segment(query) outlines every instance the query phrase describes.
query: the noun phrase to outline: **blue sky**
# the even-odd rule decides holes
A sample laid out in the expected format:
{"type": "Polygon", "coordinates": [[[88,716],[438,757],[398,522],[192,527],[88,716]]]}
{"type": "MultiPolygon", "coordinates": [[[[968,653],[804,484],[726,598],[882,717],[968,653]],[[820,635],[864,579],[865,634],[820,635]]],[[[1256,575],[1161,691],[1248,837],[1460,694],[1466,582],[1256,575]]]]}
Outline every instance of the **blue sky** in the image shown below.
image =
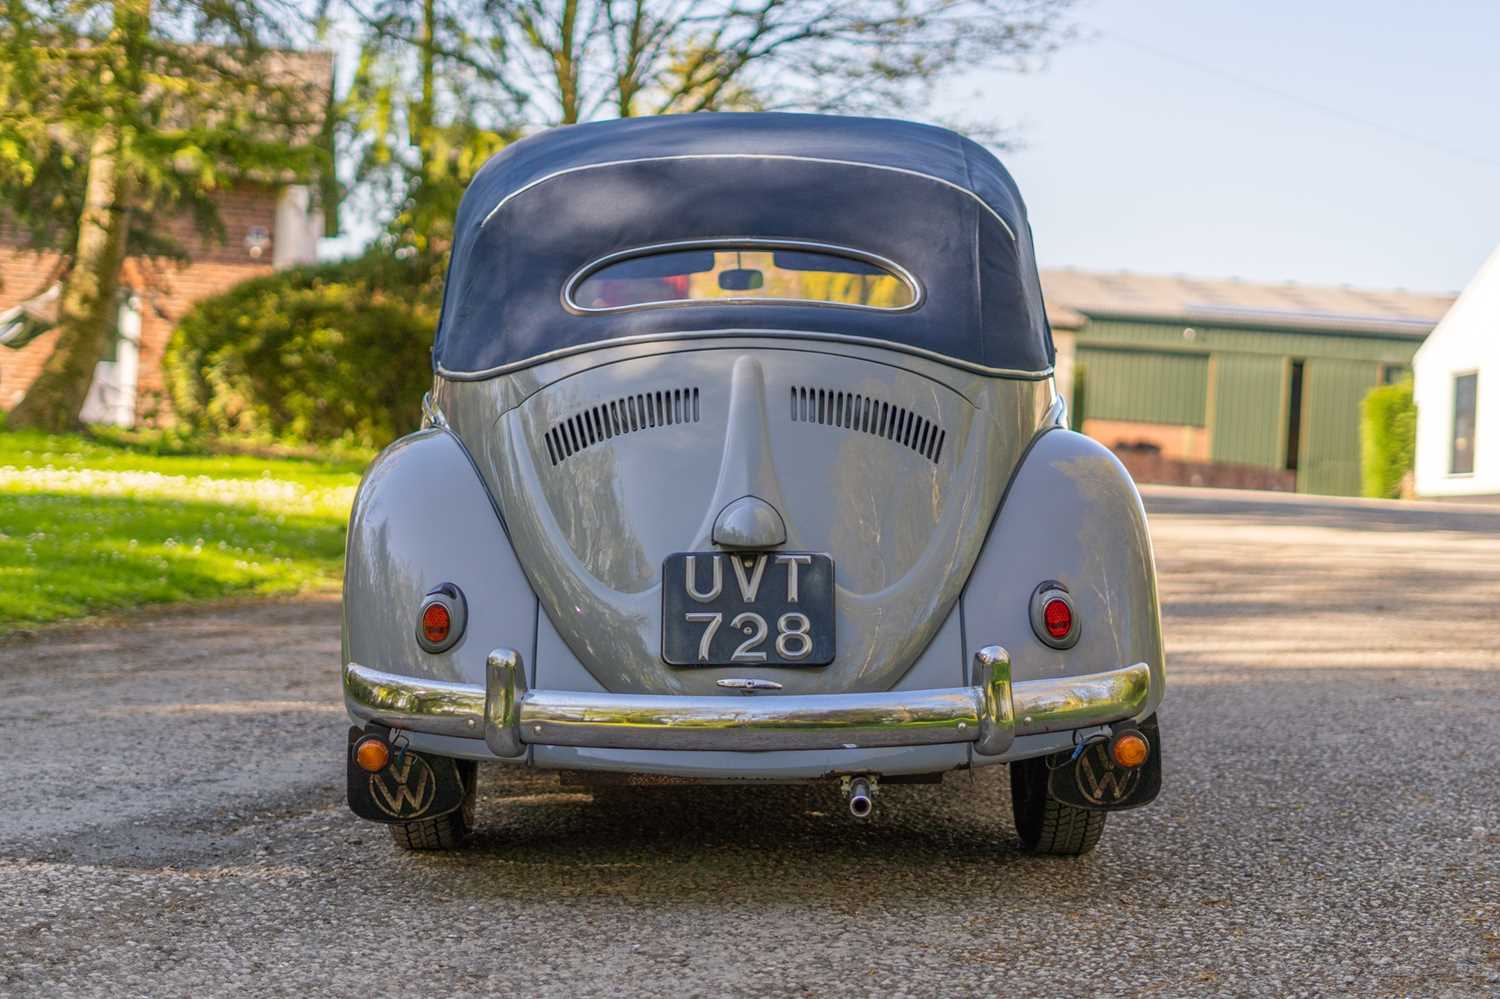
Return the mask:
{"type": "Polygon", "coordinates": [[[1082,36],[1033,74],[976,73],[947,86],[939,110],[1018,126],[1023,148],[1003,155],[1028,202],[1042,265],[1448,291],[1459,289],[1500,240],[1500,4],[1377,0],[1218,2],[1092,0],[1076,12],[1082,36]]]}
{"type": "MultiPolygon", "coordinates": [[[[1028,201],[1042,265],[1436,291],[1459,290],[1500,240],[1500,1],[1300,0],[1082,0],[1075,14],[1080,37],[1030,74],[978,71],[947,83],[934,115],[1014,127],[1021,146],[1003,155],[1028,201]]],[[[324,246],[328,255],[350,252],[373,234],[345,211],[349,234],[324,246]]],[[[352,50],[342,45],[340,75],[347,74],[352,50]]]]}

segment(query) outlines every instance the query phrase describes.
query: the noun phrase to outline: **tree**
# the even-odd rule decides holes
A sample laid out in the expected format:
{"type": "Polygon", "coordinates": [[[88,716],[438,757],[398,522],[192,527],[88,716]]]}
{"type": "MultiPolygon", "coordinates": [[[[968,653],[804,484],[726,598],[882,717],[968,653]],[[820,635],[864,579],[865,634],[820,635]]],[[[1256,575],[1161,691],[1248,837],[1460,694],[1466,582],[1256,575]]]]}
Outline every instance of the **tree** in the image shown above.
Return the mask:
{"type": "Polygon", "coordinates": [[[1023,68],[1068,37],[1067,0],[685,0],[341,0],[366,35],[360,70],[347,108],[364,149],[358,180],[378,188],[380,202],[399,205],[392,233],[395,242],[422,250],[441,249],[462,188],[488,155],[527,128],[573,123],[596,118],[717,110],[785,109],[897,114],[919,107],[940,81],[959,70],[980,66],[1023,68]]]}
{"type": "Polygon", "coordinates": [[[55,346],[40,375],[8,418],[8,426],[60,431],[73,428],[111,330],[122,263],[128,253],[159,259],[182,256],[183,250],[168,221],[185,216],[199,234],[223,236],[211,195],[236,180],[312,174],[327,155],[316,139],[328,96],[292,70],[290,54],[267,48],[268,41],[283,39],[294,9],[275,0],[9,0],[0,11],[0,212],[28,233],[34,245],[66,248],[55,346]]]}
{"type": "Polygon", "coordinates": [[[569,124],[598,117],[722,110],[738,106],[884,114],[907,112],[931,94],[932,86],[955,70],[1001,64],[1017,67],[1057,45],[1068,31],[1062,18],[1073,0],[757,0],[522,0],[512,5],[506,48],[529,98],[528,109],[549,124],[569,124]]]}
{"type": "MultiPolygon", "coordinates": [[[[522,99],[507,80],[506,39],[495,27],[504,17],[502,5],[487,0],[372,0],[347,5],[365,34],[358,63],[343,110],[358,157],[354,178],[376,204],[396,206],[389,227],[390,238],[397,244],[437,258],[446,250],[447,237],[460,195],[475,171],[495,152],[518,135],[515,112],[522,99]]],[[[325,4],[319,15],[327,18],[331,5],[325,4]]]]}

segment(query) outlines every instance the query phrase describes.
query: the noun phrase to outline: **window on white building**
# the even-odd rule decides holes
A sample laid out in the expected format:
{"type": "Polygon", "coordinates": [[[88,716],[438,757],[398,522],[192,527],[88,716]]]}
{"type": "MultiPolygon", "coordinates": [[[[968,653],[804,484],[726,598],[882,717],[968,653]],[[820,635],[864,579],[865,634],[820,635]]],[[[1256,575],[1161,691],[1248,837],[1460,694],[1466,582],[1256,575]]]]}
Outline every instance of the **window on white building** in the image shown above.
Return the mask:
{"type": "Polygon", "coordinates": [[[1450,463],[1450,474],[1472,474],[1474,469],[1474,457],[1477,399],[1477,373],[1473,372],[1454,376],[1454,414],[1452,428],[1452,445],[1450,463]]]}

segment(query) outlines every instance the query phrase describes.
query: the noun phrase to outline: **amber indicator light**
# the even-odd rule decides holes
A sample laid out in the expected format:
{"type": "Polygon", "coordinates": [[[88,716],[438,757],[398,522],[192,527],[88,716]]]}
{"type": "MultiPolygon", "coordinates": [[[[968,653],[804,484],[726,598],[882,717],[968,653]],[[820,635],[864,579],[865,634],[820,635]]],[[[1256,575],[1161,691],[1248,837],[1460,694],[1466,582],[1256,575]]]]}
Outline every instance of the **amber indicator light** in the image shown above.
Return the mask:
{"type": "Polygon", "coordinates": [[[1112,741],[1110,747],[1111,755],[1115,763],[1124,768],[1136,768],[1146,762],[1150,753],[1149,743],[1143,736],[1135,732],[1125,732],[1116,736],[1112,741]]]}
{"type": "Polygon", "coordinates": [[[365,736],[356,743],[354,751],[355,761],[360,768],[372,773],[376,773],[384,769],[389,761],[390,753],[388,744],[382,739],[376,736],[365,736]]]}

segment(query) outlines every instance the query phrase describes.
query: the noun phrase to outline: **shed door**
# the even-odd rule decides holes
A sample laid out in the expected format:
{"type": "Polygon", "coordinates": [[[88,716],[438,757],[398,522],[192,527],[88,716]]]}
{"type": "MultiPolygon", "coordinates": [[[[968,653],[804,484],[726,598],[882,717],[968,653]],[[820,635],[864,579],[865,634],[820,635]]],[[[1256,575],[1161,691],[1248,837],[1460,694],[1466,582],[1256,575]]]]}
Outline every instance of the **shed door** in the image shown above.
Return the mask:
{"type": "Polygon", "coordinates": [[[1355,496],[1361,493],[1360,450],[1360,406],[1365,393],[1380,382],[1380,364],[1373,362],[1311,358],[1305,362],[1300,453],[1297,486],[1299,492],[1355,496]]]}
{"type": "Polygon", "coordinates": [[[1287,363],[1282,356],[1236,353],[1215,354],[1213,406],[1212,459],[1217,462],[1283,468],[1285,431],[1279,414],[1283,413],[1287,363]]]}

